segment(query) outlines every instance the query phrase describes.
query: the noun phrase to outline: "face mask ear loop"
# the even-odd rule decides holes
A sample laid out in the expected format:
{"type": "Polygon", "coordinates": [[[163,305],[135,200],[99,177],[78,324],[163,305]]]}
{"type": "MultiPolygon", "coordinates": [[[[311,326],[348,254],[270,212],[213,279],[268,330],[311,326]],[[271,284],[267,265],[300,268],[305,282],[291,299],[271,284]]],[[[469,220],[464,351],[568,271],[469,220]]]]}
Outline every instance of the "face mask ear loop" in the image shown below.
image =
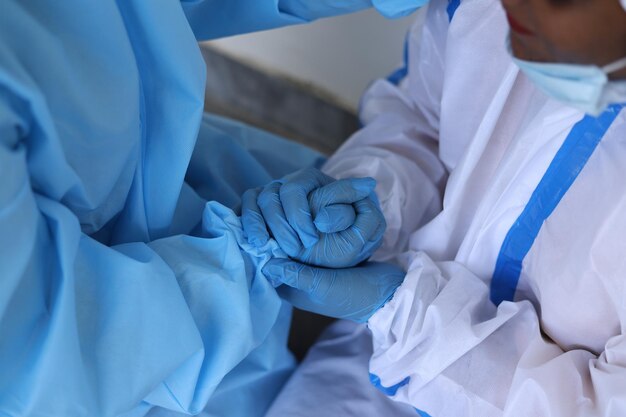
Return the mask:
{"type": "Polygon", "coordinates": [[[605,74],[609,74],[622,69],[626,67],[626,57],[625,57],[603,67],[602,70],[605,74]]]}

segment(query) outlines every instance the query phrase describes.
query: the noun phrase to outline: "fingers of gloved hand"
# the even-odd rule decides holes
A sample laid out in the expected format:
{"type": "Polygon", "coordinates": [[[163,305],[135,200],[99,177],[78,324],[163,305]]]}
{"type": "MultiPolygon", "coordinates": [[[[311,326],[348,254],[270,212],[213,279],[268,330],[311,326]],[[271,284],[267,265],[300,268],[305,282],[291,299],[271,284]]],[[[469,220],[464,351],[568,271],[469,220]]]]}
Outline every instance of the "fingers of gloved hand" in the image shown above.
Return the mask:
{"type": "Polygon", "coordinates": [[[309,204],[314,214],[321,210],[324,207],[334,204],[352,204],[369,196],[373,191],[376,185],[376,181],[372,178],[351,178],[338,180],[315,190],[309,195],[309,204]]]}
{"type": "Polygon", "coordinates": [[[257,202],[266,223],[270,230],[273,237],[278,243],[282,250],[290,256],[295,257],[303,248],[297,233],[293,230],[287,219],[283,210],[279,193],[281,185],[279,182],[272,182],[264,187],[258,197],[257,202]]]}
{"type": "Polygon", "coordinates": [[[302,310],[326,316],[335,317],[332,312],[329,312],[325,305],[311,299],[310,294],[288,286],[284,285],[276,288],[276,290],[279,296],[293,306],[302,310]]]}
{"type": "Polygon", "coordinates": [[[265,221],[257,202],[261,189],[261,188],[247,190],[242,196],[242,213],[241,218],[243,229],[249,243],[256,247],[264,246],[270,238],[265,221]]]}
{"type": "MultiPolygon", "coordinates": [[[[345,230],[332,233],[322,233],[318,244],[313,247],[302,252],[295,258],[304,263],[327,268],[347,268],[355,266],[369,258],[382,243],[382,238],[386,228],[385,219],[372,198],[368,197],[351,205],[356,211],[356,217],[353,224],[345,230]]],[[[336,217],[330,220],[334,224],[336,217]]]]}
{"type": "Polygon", "coordinates": [[[299,270],[298,280],[302,279],[302,272],[308,271],[315,273],[321,271],[322,273],[318,278],[319,282],[315,287],[316,291],[304,291],[295,287],[281,286],[277,291],[281,297],[301,309],[332,317],[348,319],[360,322],[365,322],[391,298],[404,279],[405,274],[403,270],[391,264],[371,262],[359,267],[334,270],[328,270],[306,266],[299,270]],[[323,271],[332,271],[336,273],[331,276],[323,271]]]}
{"type": "Polygon", "coordinates": [[[263,268],[263,272],[267,277],[273,281],[279,281],[288,286],[299,290],[308,294],[311,299],[320,302],[332,293],[331,289],[336,285],[337,277],[337,270],[314,267],[294,261],[286,259],[271,259],[263,268]]]}
{"type": "Polygon", "coordinates": [[[329,234],[332,233],[336,233],[345,230],[354,224],[356,217],[356,212],[351,204],[332,204],[321,209],[315,216],[314,223],[316,227],[320,232],[329,234]]]}
{"type": "Polygon", "coordinates": [[[275,290],[281,298],[300,310],[307,311],[321,315],[334,318],[352,320],[359,323],[365,323],[373,313],[367,307],[363,308],[350,308],[350,303],[344,299],[334,305],[327,302],[321,302],[311,298],[310,294],[288,286],[281,286],[275,290]]]}
{"type": "Polygon", "coordinates": [[[381,240],[382,236],[386,227],[386,223],[382,213],[374,201],[370,198],[365,198],[354,203],[353,206],[355,208],[356,218],[353,226],[341,233],[345,234],[347,239],[356,247],[356,238],[360,241],[362,246],[373,240],[381,240]],[[381,234],[381,227],[383,228],[381,234]]]}
{"type": "Polygon", "coordinates": [[[313,222],[313,218],[308,199],[309,194],[314,190],[323,186],[333,179],[314,169],[305,169],[289,175],[283,178],[283,184],[280,188],[280,197],[285,215],[291,226],[296,232],[305,248],[310,248],[318,242],[319,238],[318,232],[313,222]]]}
{"type": "Polygon", "coordinates": [[[372,254],[382,245],[385,231],[386,231],[386,222],[383,217],[378,229],[374,232],[370,239],[365,245],[362,252],[372,254]]]}

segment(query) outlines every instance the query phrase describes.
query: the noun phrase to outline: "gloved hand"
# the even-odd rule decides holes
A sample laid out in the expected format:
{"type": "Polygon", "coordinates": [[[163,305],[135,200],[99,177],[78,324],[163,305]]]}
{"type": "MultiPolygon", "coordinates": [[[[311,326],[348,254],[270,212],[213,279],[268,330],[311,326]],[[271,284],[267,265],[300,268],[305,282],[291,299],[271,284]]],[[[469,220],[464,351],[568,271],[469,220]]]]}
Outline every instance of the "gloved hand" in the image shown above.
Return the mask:
{"type": "Polygon", "coordinates": [[[296,307],[308,311],[332,317],[352,320],[358,322],[365,322],[392,297],[395,291],[404,280],[405,272],[392,264],[369,262],[357,267],[342,269],[328,269],[315,267],[285,259],[272,259],[263,268],[263,272],[271,282],[285,284],[277,288],[279,295],[296,307]]]}
{"type": "Polygon", "coordinates": [[[259,247],[266,243],[271,234],[289,257],[308,264],[336,268],[350,267],[356,265],[369,258],[380,245],[386,226],[385,221],[374,194],[375,181],[370,178],[335,180],[314,169],[305,169],[273,182],[261,189],[247,190],[242,199],[242,224],[250,244],[259,247]]]}

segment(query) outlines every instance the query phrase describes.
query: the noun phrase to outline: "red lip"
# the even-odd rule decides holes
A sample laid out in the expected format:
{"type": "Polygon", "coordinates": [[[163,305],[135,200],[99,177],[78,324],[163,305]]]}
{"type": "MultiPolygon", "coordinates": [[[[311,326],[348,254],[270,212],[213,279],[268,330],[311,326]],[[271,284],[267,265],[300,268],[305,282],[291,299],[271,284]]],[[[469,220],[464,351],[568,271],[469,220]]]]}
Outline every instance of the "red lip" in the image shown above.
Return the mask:
{"type": "Polygon", "coordinates": [[[525,27],[523,26],[510,15],[508,13],[506,14],[508,22],[512,30],[520,34],[525,35],[534,35],[534,33],[525,27]]]}

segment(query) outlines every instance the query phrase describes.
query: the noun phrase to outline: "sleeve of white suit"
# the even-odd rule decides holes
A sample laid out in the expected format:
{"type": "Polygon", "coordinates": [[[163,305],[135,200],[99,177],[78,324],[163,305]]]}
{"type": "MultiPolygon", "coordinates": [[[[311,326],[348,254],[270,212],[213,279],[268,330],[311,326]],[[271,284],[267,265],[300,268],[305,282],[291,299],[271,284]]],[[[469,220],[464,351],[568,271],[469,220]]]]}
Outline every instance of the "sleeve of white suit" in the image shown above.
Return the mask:
{"type": "Polygon", "coordinates": [[[229,0],[225,1],[203,0],[186,1],[182,0],[182,4],[188,19],[198,39],[205,40],[263,30],[312,21],[316,19],[360,11],[374,6],[381,14],[392,18],[409,14],[424,4],[424,0],[229,0]]]}
{"type": "Polygon", "coordinates": [[[375,256],[380,260],[388,259],[392,255],[406,249],[409,235],[441,211],[443,186],[448,172],[438,157],[439,115],[443,77],[443,58],[448,21],[444,9],[430,8],[426,18],[429,23],[421,33],[423,43],[416,40],[420,35],[421,25],[415,25],[409,34],[406,68],[409,74],[398,86],[386,79],[376,81],[365,94],[362,101],[361,117],[364,127],[350,138],[329,160],[323,168],[324,172],[336,178],[372,176],[378,183],[376,190],[387,224],[383,245],[375,256]]]}
{"type": "Polygon", "coordinates": [[[373,380],[378,387],[396,400],[408,403],[434,417],[481,416],[540,416],[544,417],[621,416],[626,412],[626,340],[622,334],[607,341],[604,352],[598,355],[583,349],[565,351],[542,335],[536,311],[530,302],[503,302],[498,308],[489,300],[489,286],[458,262],[436,263],[423,253],[416,253],[409,264],[407,278],[389,302],[368,321],[374,340],[374,353],[370,365],[373,380]]]}
{"type": "MultiPolygon", "coordinates": [[[[504,302],[497,306],[490,301],[490,283],[459,262],[436,262],[423,252],[408,252],[399,258],[407,271],[405,280],[388,303],[371,317],[368,324],[373,336],[374,352],[370,362],[371,380],[377,387],[395,400],[407,403],[433,417],[614,417],[626,415],[626,339],[620,330],[598,352],[575,347],[566,350],[543,335],[538,311],[530,301],[504,302]]],[[[432,7],[428,14],[421,51],[410,60],[409,77],[398,89],[383,81],[374,85],[367,97],[371,100],[375,91],[380,104],[372,109],[372,100],[364,103],[365,128],[351,139],[327,165],[326,172],[336,176],[373,175],[382,185],[378,190],[391,229],[402,226],[409,234],[424,218],[429,197],[434,200],[441,190],[431,167],[436,166],[437,104],[441,97],[441,81],[437,78],[445,71],[433,57],[444,55],[447,19],[432,7]]]]}

